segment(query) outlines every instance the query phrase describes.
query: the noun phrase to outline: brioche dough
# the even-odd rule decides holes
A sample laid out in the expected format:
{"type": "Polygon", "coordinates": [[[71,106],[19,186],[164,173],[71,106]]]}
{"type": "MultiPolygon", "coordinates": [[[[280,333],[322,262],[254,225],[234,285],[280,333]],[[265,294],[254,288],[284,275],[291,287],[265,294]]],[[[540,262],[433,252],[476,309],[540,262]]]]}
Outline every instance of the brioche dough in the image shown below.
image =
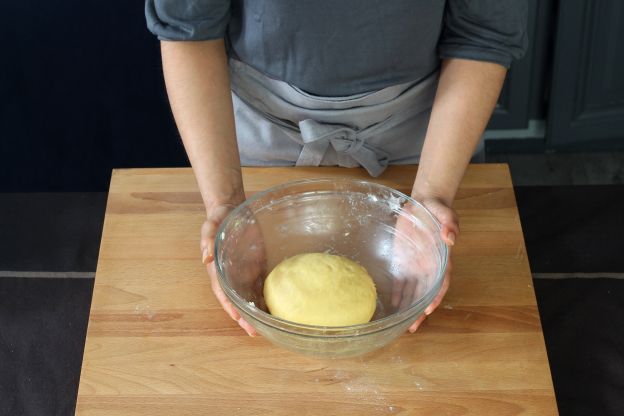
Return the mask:
{"type": "Polygon", "coordinates": [[[374,283],[364,267],[355,262],[344,257],[322,253],[308,253],[294,256],[284,260],[275,267],[266,279],[264,286],[264,297],[271,314],[283,319],[302,324],[325,326],[343,326],[367,323],[372,317],[376,308],[376,291],[374,283]]]}

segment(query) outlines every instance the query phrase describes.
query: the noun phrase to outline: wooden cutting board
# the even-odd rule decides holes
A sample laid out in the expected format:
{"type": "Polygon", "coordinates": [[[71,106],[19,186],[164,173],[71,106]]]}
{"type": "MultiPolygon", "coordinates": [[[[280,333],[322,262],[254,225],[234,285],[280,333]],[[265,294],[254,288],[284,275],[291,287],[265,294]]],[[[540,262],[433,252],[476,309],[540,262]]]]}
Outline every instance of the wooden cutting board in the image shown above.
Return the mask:
{"type": "MultiPolygon", "coordinates": [[[[557,411],[545,346],[511,180],[507,165],[470,165],[454,204],[461,218],[462,232],[453,253],[454,269],[451,287],[440,308],[412,335],[406,334],[384,349],[363,358],[333,361],[308,358],[277,348],[261,337],[249,338],[221,309],[211,292],[208,278],[199,256],[198,237],[204,211],[191,169],[139,169],[114,171],[110,188],[81,375],[76,414],[87,415],[340,415],[556,415],[557,411]]],[[[251,193],[294,179],[344,176],[370,179],[363,170],[335,168],[248,168],[243,171],[246,190],[251,193]]],[[[391,167],[377,181],[408,193],[416,173],[415,166],[391,167]]]]}

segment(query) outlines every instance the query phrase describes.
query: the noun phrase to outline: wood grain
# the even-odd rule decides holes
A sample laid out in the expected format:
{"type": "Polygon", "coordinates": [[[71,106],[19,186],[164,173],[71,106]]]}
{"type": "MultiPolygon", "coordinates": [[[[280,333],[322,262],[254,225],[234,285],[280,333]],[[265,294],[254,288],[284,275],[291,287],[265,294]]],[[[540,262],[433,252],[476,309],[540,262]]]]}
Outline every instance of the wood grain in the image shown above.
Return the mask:
{"type": "MultiPolygon", "coordinates": [[[[477,165],[469,167],[454,205],[461,218],[462,233],[453,253],[454,269],[451,289],[440,307],[414,335],[406,334],[384,349],[361,358],[346,360],[320,360],[299,356],[271,345],[266,339],[248,337],[222,311],[210,290],[208,278],[199,258],[198,235],[204,208],[190,169],[152,169],[116,170],[112,177],[83,362],[76,415],[317,415],[349,414],[480,415],[557,415],[557,410],[526,252],[509,172],[505,165],[477,165]]],[[[288,180],[342,176],[371,179],[360,169],[322,168],[245,168],[244,185],[250,194],[288,180]]],[[[413,166],[392,167],[377,181],[408,193],[417,170],[413,166]]]]}

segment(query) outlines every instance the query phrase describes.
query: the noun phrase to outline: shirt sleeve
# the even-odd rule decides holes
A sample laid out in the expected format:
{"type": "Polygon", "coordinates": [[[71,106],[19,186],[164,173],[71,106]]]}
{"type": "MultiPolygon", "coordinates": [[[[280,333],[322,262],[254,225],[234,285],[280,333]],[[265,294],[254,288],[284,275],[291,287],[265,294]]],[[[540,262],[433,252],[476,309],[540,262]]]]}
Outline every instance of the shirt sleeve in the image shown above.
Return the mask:
{"type": "Polygon", "coordinates": [[[210,40],[224,37],[230,18],[230,0],[145,0],[145,12],[148,29],[161,40],[182,41],[189,41],[210,40]]]}
{"type": "Polygon", "coordinates": [[[444,26],[438,45],[438,53],[441,58],[459,58],[492,62],[502,65],[508,68],[513,60],[521,58],[526,51],[528,45],[526,26],[528,11],[527,0],[448,0],[446,5],[444,26]]]}

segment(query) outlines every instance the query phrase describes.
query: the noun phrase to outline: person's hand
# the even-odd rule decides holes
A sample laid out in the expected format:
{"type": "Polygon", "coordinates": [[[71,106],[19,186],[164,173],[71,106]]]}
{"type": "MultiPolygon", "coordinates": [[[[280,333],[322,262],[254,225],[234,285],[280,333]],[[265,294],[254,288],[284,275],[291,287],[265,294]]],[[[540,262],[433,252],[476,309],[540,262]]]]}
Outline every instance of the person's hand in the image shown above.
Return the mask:
{"type": "MultiPolygon", "coordinates": [[[[413,300],[421,296],[423,289],[421,282],[425,279],[432,279],[434,275],[435,263],[430,255],[426,255],[426,248],[407,249],[408,246],[397,241],[395,245],[395,266],[400,273],[399,278],[394,281],[391,303],[398,310],[403,310],[410,306],[413,300]]],[[[438,199],[432,198],[424,198],[419,201],[437,218],[441,225],[441,238],[449,248],[449,256],[445,272],[445,276],[440,291],[424,312],[409,328],[410,333],[415,332],[422,323],[440,304],[449,287],[452,267],[450,257],[450,251],[459,234],[459,224],[457,215],[454,210],[438,199]]],[[[399,217],[397,224],[397,232],[425,245],[430,238],[421,230],[412,226],[406,219],[399,217]]]]}
{"type": "Polygon", "coordinates": [[[212,207],[207,210],[207,217],[201,228],[200,248],[202,255],[202,262],[207,266],[207,271],[210,277],[212,290],[225,311],[233,320],[237,321],[238,325],[246,331],[248,335],[255,336],[256,332],[252,326],[242,318],[224,293],[218,281],[216,268],[214,262],[214,248],[216,233],[221,223],[236,206],[235,204],[220,204],[212,207]]]}

